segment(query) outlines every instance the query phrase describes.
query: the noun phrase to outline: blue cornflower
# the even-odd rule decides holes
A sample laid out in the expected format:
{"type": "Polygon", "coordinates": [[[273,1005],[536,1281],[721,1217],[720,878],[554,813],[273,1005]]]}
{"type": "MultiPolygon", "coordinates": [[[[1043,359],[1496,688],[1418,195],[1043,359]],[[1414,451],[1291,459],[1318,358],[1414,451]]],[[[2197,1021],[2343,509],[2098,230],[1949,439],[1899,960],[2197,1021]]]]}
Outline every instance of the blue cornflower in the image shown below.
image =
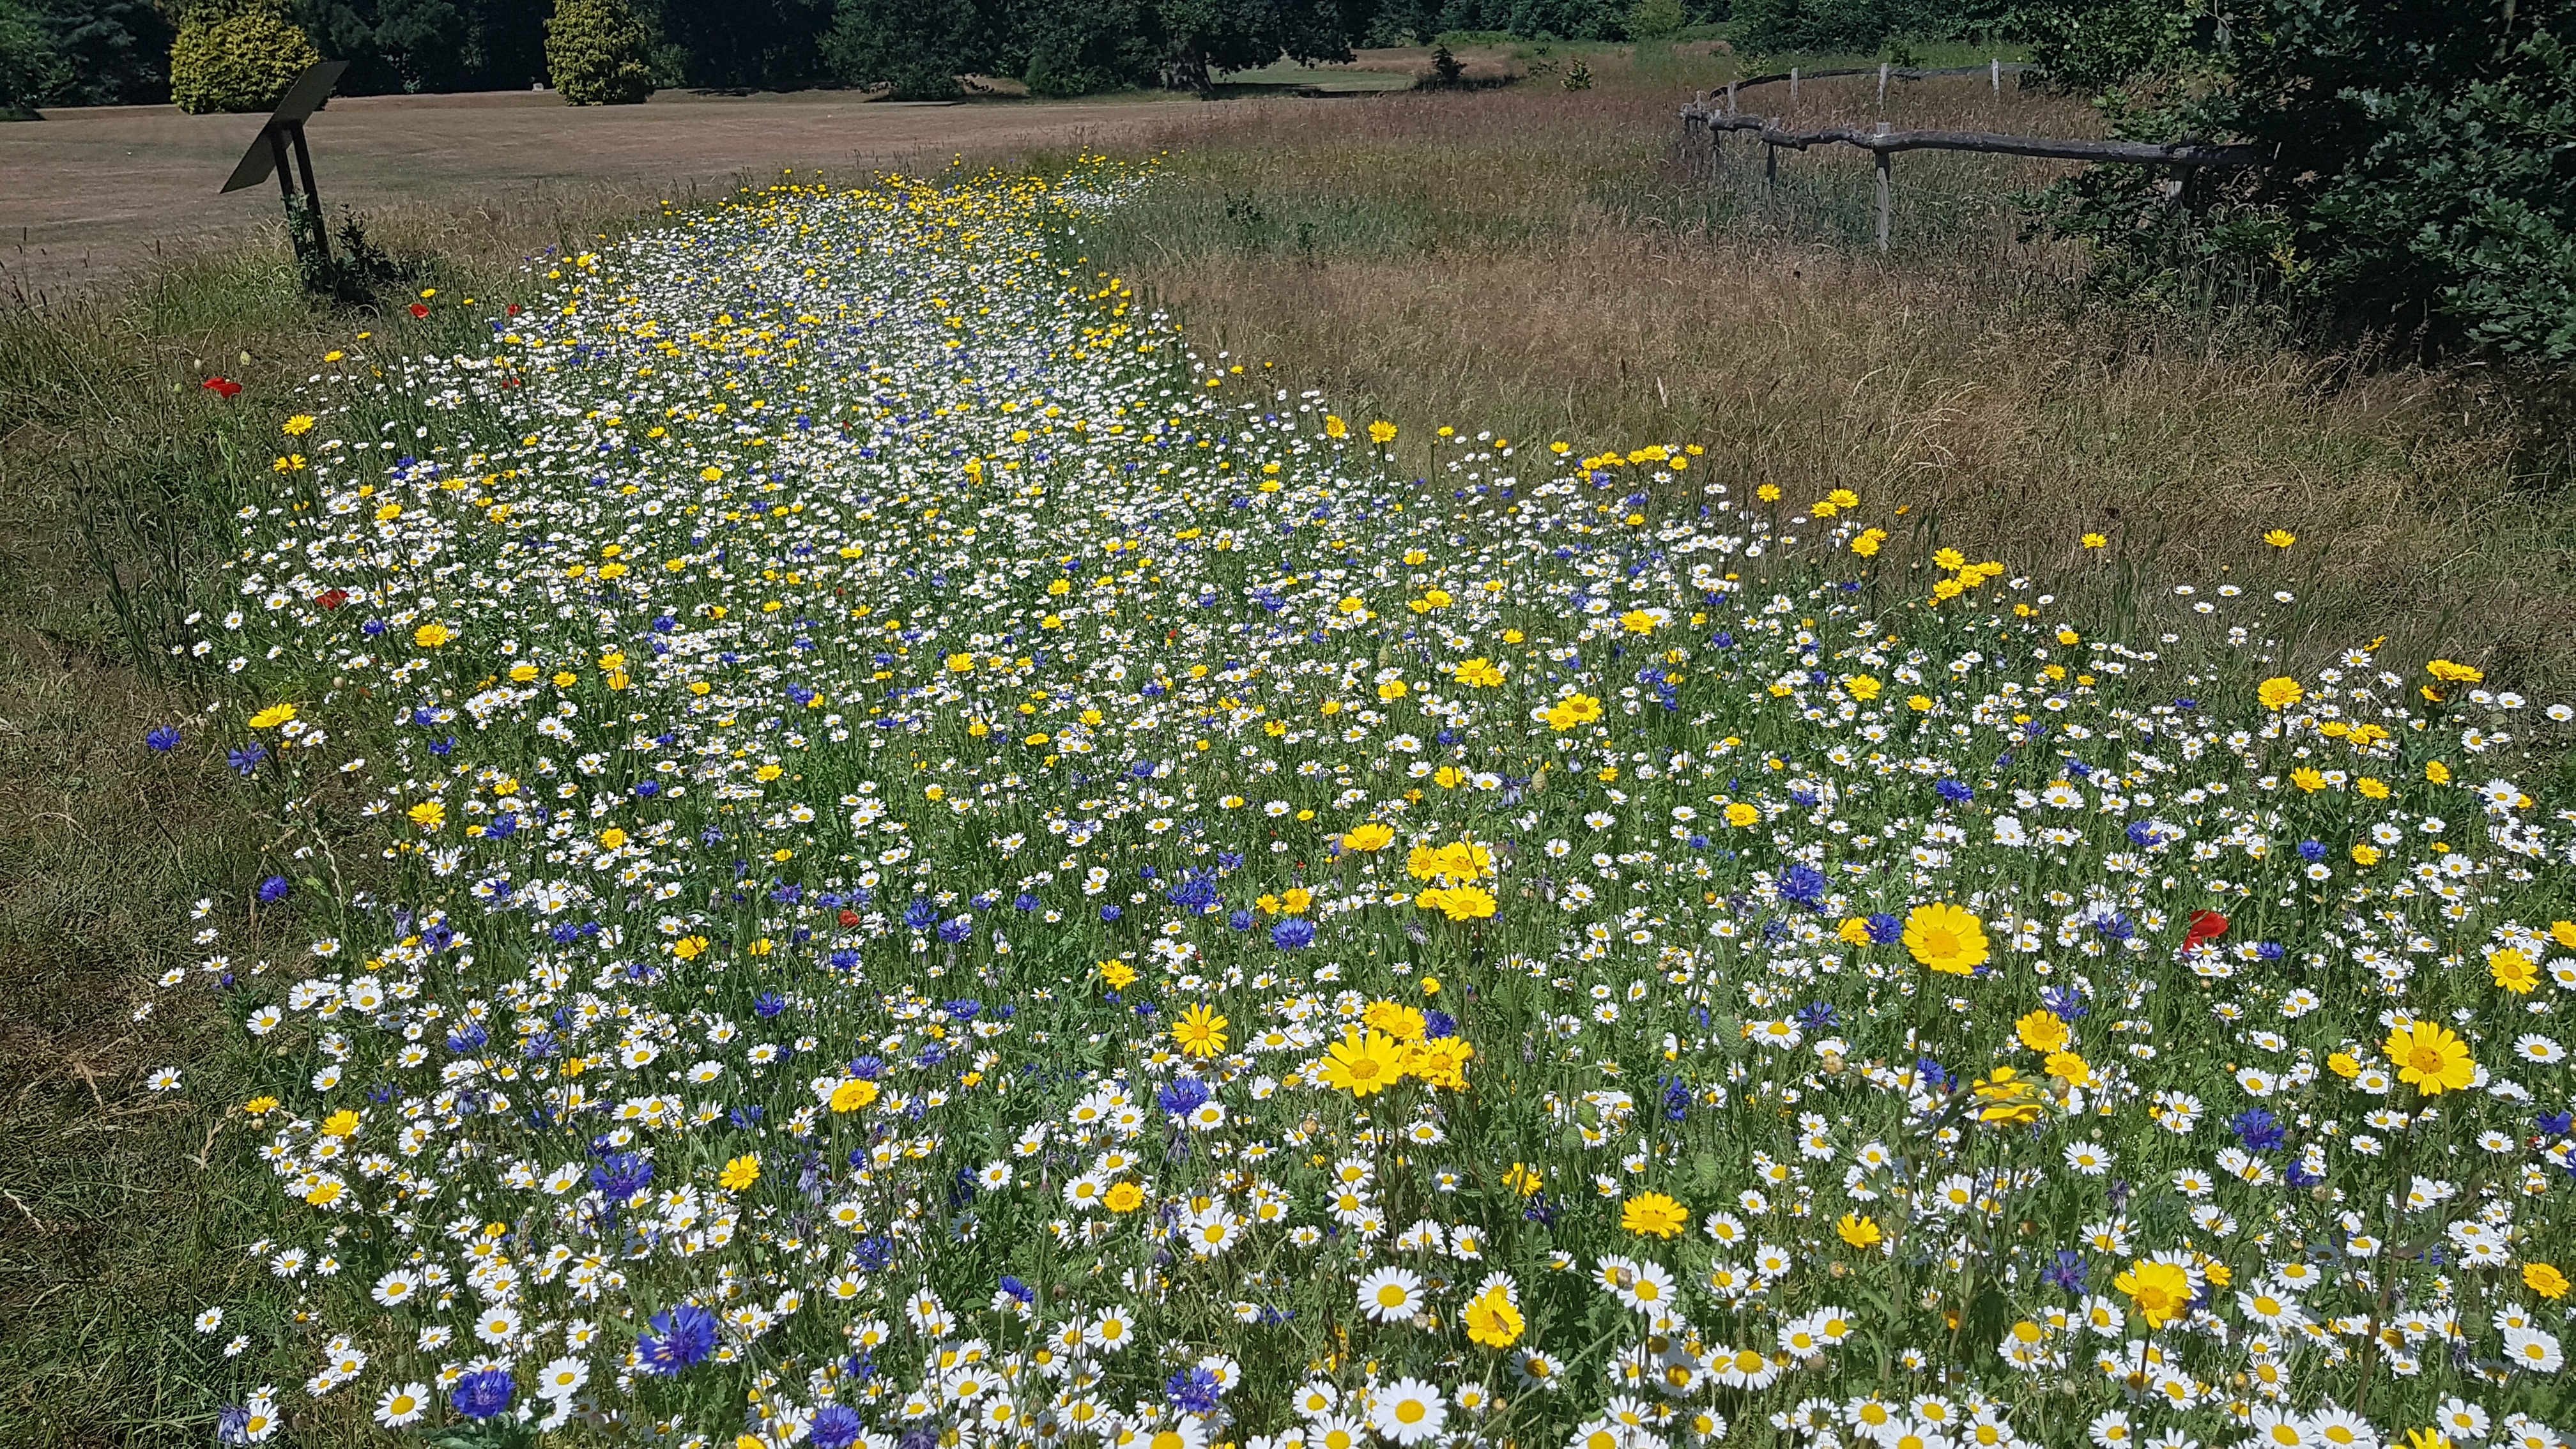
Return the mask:
{"type": "Polygon", "coordinates": [[[289,894],[290,888],[288,881],[283,876],[271,876],[261,882],[256,893],[257,900],[262,904],[272,904],[282,900],[289,894]]]}
{"type": "Polygon", "coordinates": [[[973,933],[971,916],[961,915],[939,925],[937,932],[939,939],[945,943],[954,944],[967,940],[973,933]]]}
{"type": "Polygon", "coordinates": [[[2312,863],[2321,861],[2326,853],[2326,847],[2319,841],[2312,839],[2300,841],[2296,848],[2299,855],[2305,860],[2312,863]]]}
{"type": "Polygon", "coordinates": [[[649,1323],[654,1332],[640,1336],[636,1345],[642,1371],[657,1376],[674,1376],[711,1356],[716,1345],[717,1321],[706,1309],[683,1303],[653,1316],[649,1323]]]}
{"type": "Polygon", "coordinates": [[[1116,904],[1104,904],[1099,909],[1099,917],[1104,922],[1114,922],[1120,919],[1123,914],[1122,908],[1116,904]]]}
{"type": "Polygon", "coordinates": [[[1835,1025],[1837,1018],[1836,1010],[1831,1004],[1823,1001],[1815,1001],[1800,1009],[1795,1015],[1795,1020],[1806,1030],[1812,1032],[1823,1032],[1835,1025]]]}
{"type": "Polygon", "coordinates": [[[147,733],[143,742],[156,753],[167,753],[178,746],[182,739],[180,731],[173,727],[165,725],[156,727],[147,733]]]}
{"type": "Polygon", "coordinates": [[[506,1411],[514,1398],[515,1386],[510,1373],[505,1369],[491,1368],[462,1376],[451,1391],[451,1404],[460,1415],[478,1421],[491,1418],[506,1411]]]}
{"type": "Polygon", "coordinates": [[[2576,1130],[2576,1113],[2561,1112],[2552,1114],[2542,1114],[2535,1121],[2541,1134],[2548,1136],[2565,1136],[2576,1130]]]}
{"type": "Polygon", "coordinates": [[[1433,1040],[1445,1038],[1457,1034],[1457,1021],[1447,1013],[1436,1008],[1426,1008],[1424,1012],[1425,1022],[1425,1038],[1433,1040]]]}
{"type": "Polygon", "coordinates": [[[1974,789],[1956,778],[1945,778],[1936,784],[1936,792],[1944,799],[1952,803],[1964,803],[1974,797],[1974,789]]]}
{"type": "Polygon", "coordinates": [[[1666,1078],[1662,1087],[1661,1100],[1663,1114],[1668,1121],[1678,1122],[1684,1120],[1692,1095],[1688,1085],[1678,1078],[1666,1078]]]}
{"type": "Polygon", "coordinates": [[[591,1167],[588,1174],[589,1183],[611,1204],[622,1204],[650,1185],[654,1177],[654,1168],[651,1162],[634,1153],[616,1152],[591,1167]]]}
{"type": "Polygon", "coordinates": [[[1301,917],[1293,917],[1275,924],[1270,933],[1273,944],[1281,950],[1303,949],[1312,945],[1316,934],[1314,924],[1301,917]]]}
{"type": "Polygon", "coordinates": [[[1919,1058],[1916,1067],[1916,1076],[1919,1084],[1932,1091],[1946,1093],[1956,1091],[1957,1081],[1935,1060],[1927,1056],[1919,1058]]]}
{"type": "Polygon", "coordinates": [[[1250,910],[1237,908],[1228,915],[1227,922],[1230,929],[1240,932],[1250,930],[1255,923],[1255,916],[1250,910]]]}
{"type": "Polygon", "coordinates": [[[1016,1276],[1005,1274],[999,1279],[999,1289],[1001,1293],[1026,1305],[1034,1305],[1036,1301],[1036,1292],[1016,1276]]]}
{"type": "Polygon", "coordinates": [[[1903,937],[1903,922],[1891,913],[1880,912],[1871,914],[1865,919],[1872,944],[1887,945],[1897,944],[1903,937]]]}
{"type": "Polygon", "coordinates": [[[2043,1270],[2043,1279],[2051,1285],[2071,1294],[2083,1294],[2088,1290],[2089,1270],[2084,1260],[2074,1251],[2061,1249],[2043,1270]]]}
{"type": "Polygon", "coordinates": [[[1167,899],[1174,905],[1195,914],[1205,914],[1215,909],[1220,903],[1219,893],[1212,874],[1192,870],[1181,883],[1167,893],[1167,899]]]}
{"type": "Polygon", "coordinates": [[[931,928],[937,920],[936,910],[927,900],[916,898],[906,906],[903,916],[903,924],[909,929],[916,931],[925,931],[931,928]]]}
{"type": "Polygon", "coordinates": [[[2272,1113],[2260,1108],[2252,1108],[2230,1120],[2229,1127],[2249,1151],[2266,1152],[2279,1150],[2286,1142],[2286,1129],[2272,1113]]]}
{"type": "Polygon", "coordinates": [[[1812,906],[1822,898],[1827,888],[1826,878],[1814,868],[1801,864],[1790,866],[1781,876],[1778,885],[1779,894],[1784,899],[1812,906]]]}
{"type": "Polygon", "coordinates": [[[756,998],[753,1007],[755,1014],[763,1020],[772,1019],[779,1015],[786,1009],[787,1003],[786,999],[775,991],[764,992],[756,998]]]}
{"type": "Polygon", "coordinates": [[[2090,1014],[2081,991],[2071,987],[2053,986],[2042,989],[2041,1003],[2056,1015],[2069,1022],[2079,1020],[2090,1014]]]}
{"type": "Polygon", "coordinates": [[[229,750],[227,756],[229,764],[243,777],[250,777],[267,755],[265,745],[253,743],[247,746],[229,750]]]}
{"type": "Polygon", "coordinates": [[[1210,1092],[1204,1083],[1193,1077],[1181,1076],[1157,1092],[1157,1103],[1167,1115],[1183,1116],[1210,1100],[1210,1092]]]}
{"type": "Polygon", "coordinates": [[[1213,1372],[1201,1366],[1172,1373],[1165,1386],[1166,1398],[1174,1409],[1183,1413],[1204,1415],[1213,1413],[1217,1407],[1222,1390],[1213,1372]]]}
{"type": "Polygon", "coordinates": [[[1023,912],[1029,912],[1038,909],[1040,902],[1038,897],[1028,892],[1021,892],[1013,899],[1013,905],[1016,910],[1023,912]]]}

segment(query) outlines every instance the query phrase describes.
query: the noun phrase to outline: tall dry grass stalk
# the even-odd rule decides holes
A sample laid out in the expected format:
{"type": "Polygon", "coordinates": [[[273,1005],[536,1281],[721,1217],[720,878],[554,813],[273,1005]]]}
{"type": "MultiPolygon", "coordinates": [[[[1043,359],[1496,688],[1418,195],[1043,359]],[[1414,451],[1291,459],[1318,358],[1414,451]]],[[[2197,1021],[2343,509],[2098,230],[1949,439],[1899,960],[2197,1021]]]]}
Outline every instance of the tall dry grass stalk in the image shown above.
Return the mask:
{"type": "MultiPolygon", "coordinates": [[[[1144,281],[1212,349],[1275,365],[1284,383],[1399,422],[1411,464],[1436,424],[1593,448],[1703,441],[1721,482],[1779,485],[1792,502],[1850,486],[1879,510],[1904,506],[1924,547],[1935,539],[2055,582],[2148,628],[2178,582],[2290,589],[2304,597],[2297,648],[2310,655],[2381,635],[2483,661],[2502,680],[2545,685],[2576,677],[2570,534],[2554,488],[2563,471],[2513,392],[2475,370],[2434,371],[2301,350],[2258,314],[2146,314],[2088,298],[2071,249],[2026,238],[2004,194],[2062,173],[2053,162],[1911,154],[1898,160],[1897,248],[1883,259],[1872,245],[1869,158],[1855,151],[1783,153],[1778,189],[1763,184],[1759,146],[1735,140],[1722,161],[1683,139],[1675,108],[1695,89],[1721,83],[1720,61],[1629,67],[1595,56],[1596,88],[1412,94],[1205,113],[1175,129],[1157,186],[1093,248],[1093,261],[1144,281]],[[2276,527],[2300,536],[2286,557],[2260,541],[2276,527]]],[[[1891,124],[2088,135],[2094,118],[2079,104],[1973,80],[1895,88],[1891,124]]],[[[1865,123],[1878,117],[1872,81],[1804,85],[1796,123],[1865,123]]],[[[1744,109],[1786,110],[1785,90],[1748,93],[1744,109]]]]}

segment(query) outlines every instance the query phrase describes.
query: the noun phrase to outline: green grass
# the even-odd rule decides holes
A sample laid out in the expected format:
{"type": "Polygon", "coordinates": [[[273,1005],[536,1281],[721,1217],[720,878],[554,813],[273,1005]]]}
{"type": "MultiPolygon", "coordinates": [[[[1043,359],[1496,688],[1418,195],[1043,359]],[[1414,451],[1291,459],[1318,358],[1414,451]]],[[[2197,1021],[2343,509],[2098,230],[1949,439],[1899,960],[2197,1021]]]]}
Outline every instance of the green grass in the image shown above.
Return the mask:
{"type": "MultiPolygon", "coordinates": [[[[221,695],[209,666],[167,656],[190,611],[230,606],[213,570],[234,539],[233,511],[268,500],[284,392],[355,331],[410,323],[318,307],[300,291],[282,245],[145,277],[123,292],[0,313],[0,743],[0,1054],[0,1405],[0,1443],[20,1447],[207,1443],[218,1404],[278,1375],[254,1353],[229,1361],[219,1351],[242,1317],[208,1337],[189,1322],[205,1304],[257,1299],[258,1272],[241,1250],[260,1236],[253,1135],[242,1129],[238,1031],[211,994],[135,1019],[153,976],[204,960],[190,909],[202,897],[221,902],[222,951],[247,962],[296,929],[291,914],[244,912],[261,878],[306,871],[275,844],[276,801],[254,799],[191,716],[221,695]],[[143,1078],[165,1064],[185,1069],[184,1091],[154,1096],[143,1078]],[[185,743],[158,755],[143,740],[155,725],[179,725],[185,743]],[[201,386],[212,375],[245,385],[229,402],[201,386]]],[[[587,233],[578,220],[528,209],[461,228],[420,226],[394,236],[443,287],[506,279],[523,250],[587,233]]]]}

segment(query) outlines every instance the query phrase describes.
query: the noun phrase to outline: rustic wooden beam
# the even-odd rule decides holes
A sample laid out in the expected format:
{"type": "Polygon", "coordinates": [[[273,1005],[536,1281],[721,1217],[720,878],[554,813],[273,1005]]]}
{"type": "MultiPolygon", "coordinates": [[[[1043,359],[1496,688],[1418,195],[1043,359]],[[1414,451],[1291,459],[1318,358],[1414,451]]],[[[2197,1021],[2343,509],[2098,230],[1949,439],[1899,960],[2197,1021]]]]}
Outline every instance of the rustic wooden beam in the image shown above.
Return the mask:
{"type": "Polygon", "coordinates": [[[2251,146],[2071,139],[1966,131],[1891,131],[1884,134],[1852,128],[1828,128],[1810,131],[1786,131],[1766,118],[1713,116],[1695,110],[1686,112],[1685,120],[1717,129],[1753,131],[1767,145],[1802,150],[1821,145],[1844,144],[1879,153],[1918,150],[1941,150],[2020,155],[2057,159],[2183,166],[2241,167],[2262,165],[2267,158],[2262,148],[2251,146]]]}

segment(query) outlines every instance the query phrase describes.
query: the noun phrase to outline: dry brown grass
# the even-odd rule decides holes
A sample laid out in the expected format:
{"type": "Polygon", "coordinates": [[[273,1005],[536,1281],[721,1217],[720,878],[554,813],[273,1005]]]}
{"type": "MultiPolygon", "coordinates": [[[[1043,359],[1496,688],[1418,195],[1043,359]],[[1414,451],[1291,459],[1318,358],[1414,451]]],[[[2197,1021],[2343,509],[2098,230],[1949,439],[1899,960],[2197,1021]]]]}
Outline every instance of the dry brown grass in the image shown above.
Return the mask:
{"type": "MultiPolygon", "coordinates": [[[[1409,444],[1440,423],[1594,447],[1704,441],[1720,481],[1778,484],[1793,502],[1847,486],[1963,548],[2113,601],[2123,556],[2153,593],[2181,581],[2294,589],[2306,597],[2301,647],[2317,652],[2382,635],[2476,659],[2517,684],[2576,678],[2570,540],[2543,434],[2511,392],[2475,371],[2437,372],[2301,351],[2257,320],[2147,315],[2086,300],[2072,252],[2022,240],[1999,194],[2061,173],[2053,163],[1908,155],[1899,160],[1898,250],[1883,260],[1869,244],[1869,162],[1859,153],[1784,155],[1781,197],[1765,199],[1757,147],[1737,141],[1722,172],[1680,145],[1675,103],[1720,77],[1719,62],[1669,62],[1646,75],[1595,55],[1598,88],[1574,95],[1549,87],[1347,100],[1197,119],[1174,138],[1164,180],[1095,250],[1095,258],[1142,279],[1207,342],[1402,424],[1409,444]],[[2286,560],[2259,541],[2273,527],[2301,536],[2286,560]],[[2101,553],[2078,546],[2088,530],[2115,540],[2101,553]]],[[[1982,79],[1898,88],[1890,121],[2084,135],[2092,117],[2069,101],[1989,90],[1982,79]]],[[[1875,118],[1871,81],[1806,86],[1800,122],[1875,118]]],[[[1777,90],[1745,96],[1746,110],[1785,107],[1777,90]]]]}

